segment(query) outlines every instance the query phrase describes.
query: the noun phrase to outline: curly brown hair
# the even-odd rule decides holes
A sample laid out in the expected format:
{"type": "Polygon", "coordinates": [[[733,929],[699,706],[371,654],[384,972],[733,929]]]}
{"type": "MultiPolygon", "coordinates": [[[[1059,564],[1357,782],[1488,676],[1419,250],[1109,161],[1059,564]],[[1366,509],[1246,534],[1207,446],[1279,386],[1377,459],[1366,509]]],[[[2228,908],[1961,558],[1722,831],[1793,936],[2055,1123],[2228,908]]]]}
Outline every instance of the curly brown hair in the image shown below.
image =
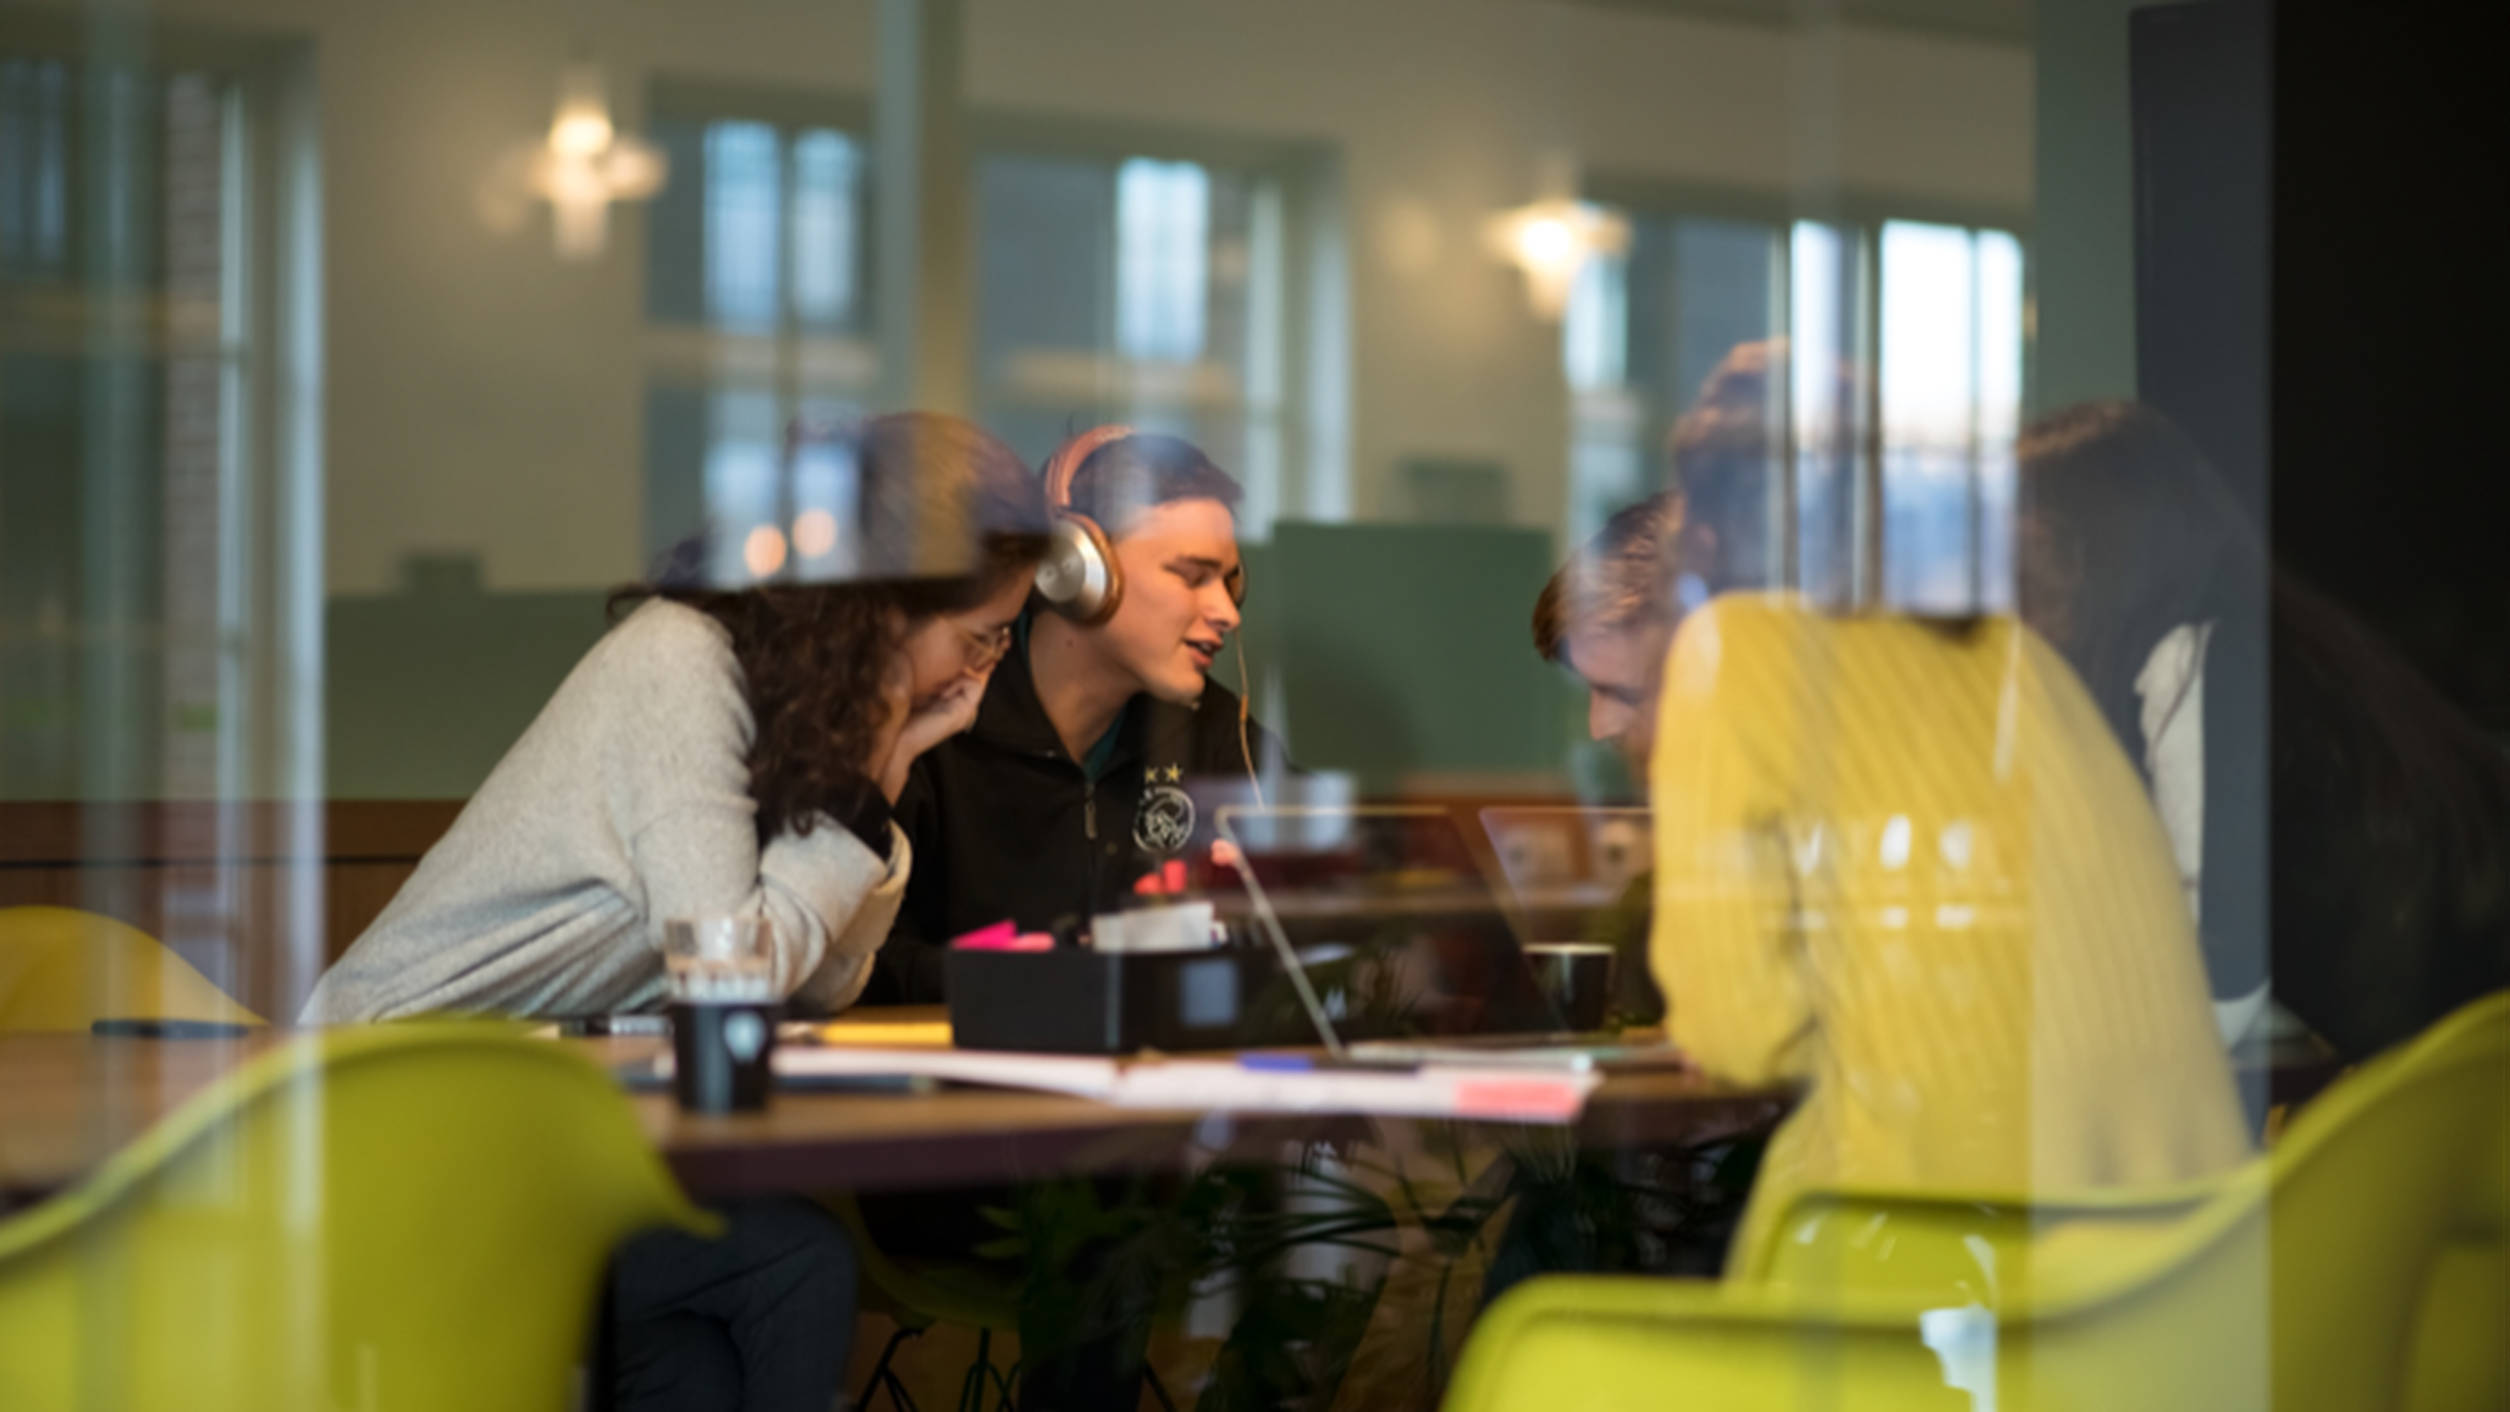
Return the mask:
{"type": "Polygon", "coordinates": [[[787,829],[807,835],[823,813],[844,810],[870,788],[868,755],[887,724],[882,686],[906,638],[926,620],[980,603],[1043,558],[1047,516],[1038,482],[1014,452],[992,435],[964,419],[933,413],[901,413],[869,419],[842,436],[858,468],[857,558],[841,582],[772,581],[737,589],[665,578],[620,589],[608,601],[613,621],[649,598],[683,603],[715,618],[729,633],[754,725],[747,761],[761,843],[787,829]]]}

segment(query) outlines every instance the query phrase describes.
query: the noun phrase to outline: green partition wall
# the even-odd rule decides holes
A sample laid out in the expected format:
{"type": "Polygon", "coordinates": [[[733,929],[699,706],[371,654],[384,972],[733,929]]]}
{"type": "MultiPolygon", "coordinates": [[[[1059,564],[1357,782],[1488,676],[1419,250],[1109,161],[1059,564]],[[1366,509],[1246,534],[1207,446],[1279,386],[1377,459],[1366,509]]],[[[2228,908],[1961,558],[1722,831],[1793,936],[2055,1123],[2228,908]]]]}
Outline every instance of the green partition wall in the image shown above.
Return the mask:
{"type": "MultiPolygon", "coordinates": [[[[1419,775],[1523,778],[1564,771],[1575,693],[1531,651],[1528,624],[1532,602],[1553,565],[1550,537],[1542,531],[1498,526],[1287,523],[1268,544],[1250,545],[1246,648],[1257,680],[1276,680],[1293,756],[1304,768],[1351,773],[1367,793],[1385,795],[1419,775]]],[[[473,791],[604,627],[603,592],[487,593],[462,574],[413,574],[401,592],[331,598],[327,626],[328,779],[334,798],[450,798],[473,791]]],[[[1234,682],[1235,663],[1224,658],[1218,674],[1234,682]]]]}
{"type": "Polygon", "coordinates": [[[1568,693],[1557,672],[1534,656],[1528,627],[1535,597],[1553,567],[1551,537],[1541,530],[1481,525],[1336,524],[1285,522],[1251,558],[1248,644],[1259,680],[1277,663],[1292,754],[1306,768],[1349,772],[1369,795],[1390,794],[1407,777],[1547,773],[1561,771],[1568,693]]]}

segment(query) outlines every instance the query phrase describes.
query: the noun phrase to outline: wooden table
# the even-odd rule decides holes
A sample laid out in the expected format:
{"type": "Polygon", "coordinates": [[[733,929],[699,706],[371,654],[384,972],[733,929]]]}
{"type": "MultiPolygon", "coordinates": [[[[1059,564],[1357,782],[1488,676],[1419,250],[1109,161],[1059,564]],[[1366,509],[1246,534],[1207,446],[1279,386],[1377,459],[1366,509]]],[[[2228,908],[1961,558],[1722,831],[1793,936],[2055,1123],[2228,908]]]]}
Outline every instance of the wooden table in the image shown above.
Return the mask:
{"type": "MultiPolygon", "coordinates": [[[[1124,1109],[1060,1095],[1000,1090],[952,1089],[920,1095],[787,1091],[761,1114],[685,1115],[664,1092],[632,1093],[641,1123],[686,1187],[704,1196],[779,1190],[875,1190],[994,1183],[1110,1171],[1188,1167],[1225,1152],[1278,1154],[1279,1145],[1307,1139],[1366,1136],[1375,1124],[1418,1120],[1124,1109]]],[[[80,1035],[0,1035],[0,1205],[21,1203],[73,1182],[152,1123],[285,1035],[267,1034],[233,1041],[101,1039],[80,1035]]],[[[1593,1147],[1654,1146],[1711,1138],[1771,1123],[1784,1110],[1784,1096],[1741,1090],[1687,1074],[1657,1072],[1609,1078],[1591,1097],[1574,1136],[1593,1147]]],[[[613,1068],[652,1054],[658,1040],[564,1040],[613,1068]]],[[[939,1011],[868,1010],[852,1019],[858,1025],[930,1024],[939,1011]]]]}

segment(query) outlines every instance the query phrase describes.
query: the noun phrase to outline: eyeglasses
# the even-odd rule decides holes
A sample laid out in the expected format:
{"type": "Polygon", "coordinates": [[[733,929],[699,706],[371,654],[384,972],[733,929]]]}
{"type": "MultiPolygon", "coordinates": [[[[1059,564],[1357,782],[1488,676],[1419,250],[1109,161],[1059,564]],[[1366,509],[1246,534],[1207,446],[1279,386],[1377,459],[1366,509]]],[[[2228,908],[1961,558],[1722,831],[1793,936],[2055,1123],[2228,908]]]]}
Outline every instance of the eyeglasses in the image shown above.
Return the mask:
{"type": "Polygon", "coordinates": [[[988,633],[974,632],[954,622],[953,626],[963,639],[964,658],[967,671],[982,673],[989,670],[1005,656],[1012,645],[1014,631],[1012,625],[1004,624],[988,633]]]}

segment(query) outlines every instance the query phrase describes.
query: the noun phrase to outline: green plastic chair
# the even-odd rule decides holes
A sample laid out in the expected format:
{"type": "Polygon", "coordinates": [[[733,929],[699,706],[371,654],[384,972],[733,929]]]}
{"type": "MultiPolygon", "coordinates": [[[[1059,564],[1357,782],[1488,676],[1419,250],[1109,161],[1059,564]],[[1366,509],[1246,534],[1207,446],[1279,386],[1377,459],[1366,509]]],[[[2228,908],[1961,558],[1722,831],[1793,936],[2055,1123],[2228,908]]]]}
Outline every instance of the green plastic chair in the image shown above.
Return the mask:
{"type": "MultiPolygon", "coordinates": [[[[836,1193],[819,1198],[852,1236],[861,1271],[861,1312],[886,1314],[896,1326],[852,1406],[868,1412],[876,1394],[886,1393],[897,1412],[918,1412],[918,1405],[893,1364],[901,1346],[941,1325],[971,1328],[979,1335],[974,1357],[962,1376],[954,1412],[983,1412],[989,1403],[1002,1410],[1016,1405],[1022,1364],[994,1365],[995,1336],[1019,1337],[1025,1293],[1020,1270],[978,1257],[892,1256],[880,1244],[852,1193],[836,1193]]],[[[1158,1407],[1174,1412],[1175,1403],[1154,1368],[1144,1365],[1144,1387],[1158,1407]]]]}
{"type": "Polygon", "coordinates": [[[853,1194],[839,1193],[820,1198],[852,1237],[860,1268],[862,1312],[886,1314],[896,1326],[853,1405],[868,1410],[876,1393],[886,1392],[898,1412],[916,1412],[917,1405],[893,1363],[902,1344],[944,1324],[973,1328],[979,1333],[975,1358],[962,1376],[956,1412],[981,1412],[990,1396],[1000,1408],[1012,1405],[1016,1367],[996,1368],[992,1356],[992,1340],[998,1333],[1016,1338],[1020,1325],[1022,1283],[1016,1271],[977,1259],[897,1258],[886,1252],[871,1231],[853,1194]]]}
{"type": "Polygon", "coordinates": [[[681,1197],[609,1076],[580,1056],[498,1024],[436,1023],[335,1030],[308,1035],[260,1055],[156,1125],[77,1186],[0,1223],[0,1406],[15,1412],[116,1408],[116,1412],[221,1412],[225,1409],[551,1409],[565,1407],[610,1252],[628,1234],[662,1225],[710,1234],[715,1226],[681,1197]]]}
{"type": "Polygon", "coordinates": [[[2510,1324],[2510,993],[2481,1000],[2335,1086],[2305,1110],[2275,1150],[2209,1185],[2020,1203],[1990,1195],[1807,1194],[1783,1215],[1767,1249],[1742,1253],[1739,1276],[1720,1282],[1558,1276],[1525,1282],[1489,1310],[1469,1343],[1446,1405],[1457,1412],[1503,1407],[1930,1408],[1970,1409],[2273,1408],[2315,1412],[2510,1406],[2510,1363],[2500,1351],[2510,1324]]]}
{"type": "Polygon", "coordinates": [[[0,1033],[84,1031],[99,1017],[198,1020],[261,1026],[265,1021],[230,998],[180,956],[143,931],[108,917],[63,906],[0,907],[0,1033]]]}

